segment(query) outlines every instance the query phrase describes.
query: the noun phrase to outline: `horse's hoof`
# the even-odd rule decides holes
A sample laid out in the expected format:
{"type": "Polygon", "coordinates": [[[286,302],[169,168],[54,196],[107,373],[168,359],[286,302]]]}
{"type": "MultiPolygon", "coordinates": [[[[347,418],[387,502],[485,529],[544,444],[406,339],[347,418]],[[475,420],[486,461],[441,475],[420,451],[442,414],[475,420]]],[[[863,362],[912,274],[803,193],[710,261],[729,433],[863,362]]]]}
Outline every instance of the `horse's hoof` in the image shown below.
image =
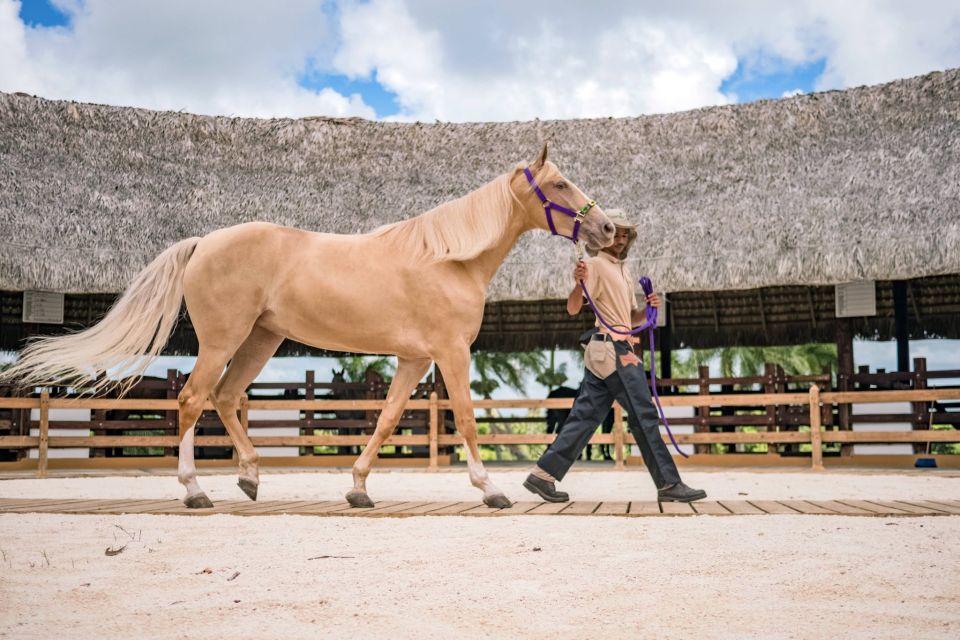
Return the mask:
{"type": "Polygon", "coordinates": [[[355,508],[371,508],[375,506],[374,502],[371,500],[365,492],[355,491],[351,491],[346,494],[346,499],[351,506],[355,508]]]}
{"type": "Polygon", "coordinates": [[[257,497],[258,485],[249,479],[243,478],[239,478],[238,485],[241,489],[251,500],[256,501],[257,497]]]}
{"type": "Polygon", "coordinates": [[[185,506],[190,509],[207,508],[212,508],[214,505],[206,495],[202,493],[190,496],[187,496],[184,500],[185,506]]]}
{"type": "Polygon", "coordinates": [[[498,495],[484,496],[483,501],[488,507],[497,508],[507,508],[511,507],[513,503],[503,494],[496,494],[498,495]]]}

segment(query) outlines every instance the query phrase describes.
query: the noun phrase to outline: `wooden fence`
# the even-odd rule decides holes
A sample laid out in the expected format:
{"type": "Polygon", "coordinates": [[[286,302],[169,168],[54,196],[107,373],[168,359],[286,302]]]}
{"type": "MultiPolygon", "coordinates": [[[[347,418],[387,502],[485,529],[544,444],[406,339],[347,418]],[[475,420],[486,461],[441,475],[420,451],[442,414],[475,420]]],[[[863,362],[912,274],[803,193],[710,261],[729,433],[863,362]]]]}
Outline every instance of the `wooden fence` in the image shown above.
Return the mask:
{"type": "MultiPolygon", "coordinates": [[[[781,444],[810,444],[810,464],[813,469],[823,469],[823,445],[830,443],[960,443],[960,430],[844,431],[837,425],[824,425],[824,416],[833,415],[834,406],[896,402],[924,403],[960,400],[960,388],[871,391],[822,391],[813,384],[808,392],[760,394],[705,394],[662,397],[663,407],[741,407],[746,406],[805,407],[809,429],[782,431],[775,425],[765,431],[675,434],[680,444],[731,444],[754,443],[781,444]]],[[[41,478],[48,472],[50,448],[91,447],[177,447],[178,436],[50,436],[50,410],[55,409],[129,410],[177,411],[177,399],[52,398],[44,391],[38,398],[0,398],[0,409],[39,410],[38,435],[0,436],[0,449],[37,449],[36,472],[41,478]]],[[[427,411],[429,432],[422,435],[393,435],[383,445],[427,447],[429,468],[435,471],[441,464],[440,448],[462,445],[462,439],[441,429],[442,413],[451,410],[451,402],[432,392],[427,399],[408,400],[405,411],[427,411]]],[[[304,411],[334,411],[338,410],[379,411],[385,406],[385,400],[243,400],[238,414],[245,428],[249,425],[248,412],[255,409],[286,409],[304,411]]],[[[250,438],[256,447],[363,446],[369,438],[364,435],[300,435],[296,436],[259,436],[250,438]]],[[[474,404],[476,409],[569,409],[573,399],[555,399],[477,400],[474,404]]],[[[624,466],[626,446],[636,442],[625,430],[623,410],[616,404],[613,433],[593,436],[591,444],[613,444],[616,468],[624,466]]],[[[485,445],[548,444],[556,437],[550,434],[492,434],[479,436],[479,443],[485,445]]],[[[229,436],[198,436],[196,446],[231,446],[229,436]]],[[[141,466],[150,466],[150,459],[138,458],[141,466]]],[[[108,468],[107,460],[99,460],[98,467],[108,468]]],[[[0,463],[3,468],[14,463],[0,463]]]]}

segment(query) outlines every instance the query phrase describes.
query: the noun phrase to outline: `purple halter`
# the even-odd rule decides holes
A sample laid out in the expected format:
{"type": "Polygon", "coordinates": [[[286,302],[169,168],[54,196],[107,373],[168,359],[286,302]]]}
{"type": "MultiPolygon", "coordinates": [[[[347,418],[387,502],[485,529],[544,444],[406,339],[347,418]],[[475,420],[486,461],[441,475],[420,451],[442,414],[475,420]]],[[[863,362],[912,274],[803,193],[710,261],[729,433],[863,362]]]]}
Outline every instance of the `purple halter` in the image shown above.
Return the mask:
{"type": "Polygon", "coordinates": [[[547,199],[543,192],[537,184],[529,168],[525,166],[524,173],[529,183],[532,187],[543,205],[547,221],[550,229],[553,235],[558,235],[577,243],[579,231],[582,222],[591,209],[598,204],[593,200],[589,201],[577,211],[568,208],[557,204],[547,199]],[[556,228],[553,221],[552,212],[554,210],[569,216],[575,218],[573,230],[571,236],[565,236],[557,232],[556,228]]]}

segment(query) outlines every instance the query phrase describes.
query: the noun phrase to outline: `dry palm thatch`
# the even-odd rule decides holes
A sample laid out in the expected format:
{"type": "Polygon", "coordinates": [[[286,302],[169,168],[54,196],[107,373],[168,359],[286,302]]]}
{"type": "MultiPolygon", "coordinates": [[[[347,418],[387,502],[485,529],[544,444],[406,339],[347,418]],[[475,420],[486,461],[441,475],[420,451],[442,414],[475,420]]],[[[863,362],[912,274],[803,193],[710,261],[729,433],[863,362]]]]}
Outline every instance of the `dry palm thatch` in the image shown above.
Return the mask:
{"type": "MultiPolygon", "coordinates": [[[[470,191],[533,154],[548,139],[559,167],[603,204],[625,208],[640,224],[640,238],[631,257],[636,271],[649,274],[662,291],[705,291],[787,285],[819,285],[861,279],[889,280],[960,272],[960,69],[875,86],[639,118],[456,124],[403,124],[323,118],[261,120],[203,116],[47,100],[16,94],[0,94],[0,291],[34,289],[90,293],[119,291],[167,245],[217,228],[258,219],[314,230],[345,233],[363,232],[416,214],[470,191]]],[[[564,297],[573,253],[565,241],[539,233],[526,236],[509,257],[491,286],[490,300],[534,300],[564,297]]]]}

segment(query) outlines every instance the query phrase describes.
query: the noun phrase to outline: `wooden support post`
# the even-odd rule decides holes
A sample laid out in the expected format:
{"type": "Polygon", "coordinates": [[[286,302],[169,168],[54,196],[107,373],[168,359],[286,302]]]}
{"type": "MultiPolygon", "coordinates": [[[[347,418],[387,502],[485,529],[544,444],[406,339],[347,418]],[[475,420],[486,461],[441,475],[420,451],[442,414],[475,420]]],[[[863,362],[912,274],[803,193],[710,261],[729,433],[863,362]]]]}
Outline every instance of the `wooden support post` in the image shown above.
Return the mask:
{"type": "Polygon", "coordinates": [[[658,378],[668,379],[672,377],[672,310],[668,313],[666,296],[664,296],[664,313],[667,313],[666,318],[666,324],[659,329],[659,348],[661,359],[661,364],[658,378]]]}
{"type": "Polygon", "coordinates": [[[820,390],[817,385],[811,385],[809,392],[809,400],[810,404],[809,408],[811,443],[812,450],[811,463],[812,470],[817,471],[824,470],[823,461],[822,436],[821,427],[820,390]]]}
{"type": "Polygon", "coordinates": [[[895,335],[897,347],[897,372],[907,372],[910,368],[909,345],[909,335],[910,331],[907,295],[907,281],[893,281],[892,286],[893,294],[895,329],[895,335]]]}
{"type": "Polygon", "coordinates": [[[39,444],[38,457],[37,476],[43,478],[47,476],[48,462],[49,428],[49,393],[46,389],[41,392],[39,414],[39,444]]]}
{"type": "Polygon", "coordinates": [[[624,444],[623,409],[618,402],[614,402],[613,411],[614,409],[614,420],[613,431],[614,441],[615,469],[620,470],[624,468],[624,459],[625,457],[624,444]]]}
{"type": "Polygon", "coordinates": [[[429,430],[428,434],[429,448],[429,462],[428,471],[438,471],[438,447],[439,425],[438,396],[437,391],[431,391],[429,398],[429,430]]]}
{"type": "MultiPolygon", "coordinates": [[[[850,318],[835,318],[835,332],[838,354],[837,381],[837,389],[842,392],[854,390],[853,380],[854,370],[853,333],[850,318]]],[[[839,427],[841,431],[851,431],[851,404],[838,404],[838,415],[839,427]]],[[[849,457],[853,451],[853,445],[843,444],[841,448],[841,457],[849,457]]]]}

